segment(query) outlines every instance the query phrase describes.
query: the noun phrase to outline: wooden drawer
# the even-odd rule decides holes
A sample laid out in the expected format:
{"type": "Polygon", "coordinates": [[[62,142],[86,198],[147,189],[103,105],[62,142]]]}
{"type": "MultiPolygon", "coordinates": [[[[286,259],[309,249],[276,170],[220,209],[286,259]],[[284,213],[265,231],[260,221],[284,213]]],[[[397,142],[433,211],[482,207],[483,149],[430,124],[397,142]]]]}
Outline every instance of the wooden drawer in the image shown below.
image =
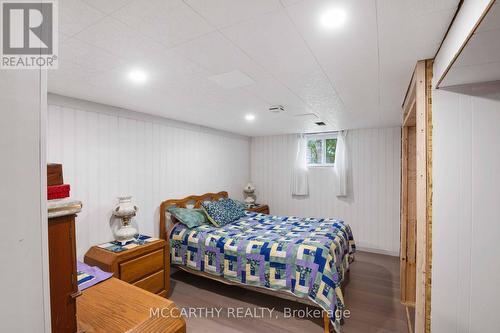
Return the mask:
{"type": "Polygon", "coordinates": [[[144,277],[160,270],[164,268],[164,250],[162,249],[147,254],[143,256],[136,258],[120,264],[120,279],[127,282],[133,283],[144,277]]]}
{"type": "Polygon", "coordinates": [[[164,280],[165,282],[164,275],[165,274],[164,270],[161,270],[138,281],[133,284],[138,287],[153,293],[158,293],[164,289],[164,280]]]}

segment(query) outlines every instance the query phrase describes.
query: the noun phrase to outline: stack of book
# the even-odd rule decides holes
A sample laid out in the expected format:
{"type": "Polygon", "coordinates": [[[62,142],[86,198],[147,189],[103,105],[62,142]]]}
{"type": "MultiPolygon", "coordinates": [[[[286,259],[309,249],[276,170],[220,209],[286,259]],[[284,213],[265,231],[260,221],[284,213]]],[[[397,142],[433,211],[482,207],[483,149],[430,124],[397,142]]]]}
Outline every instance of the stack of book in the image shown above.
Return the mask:
{"type": "Polygon", "coordinates": [[[70,184],[64,184],[63,178],[62,165],[60,164],[47,164],[47,183],[48,191],[47,189],[48,200],[61,199],[70,197],[70,184]]]}

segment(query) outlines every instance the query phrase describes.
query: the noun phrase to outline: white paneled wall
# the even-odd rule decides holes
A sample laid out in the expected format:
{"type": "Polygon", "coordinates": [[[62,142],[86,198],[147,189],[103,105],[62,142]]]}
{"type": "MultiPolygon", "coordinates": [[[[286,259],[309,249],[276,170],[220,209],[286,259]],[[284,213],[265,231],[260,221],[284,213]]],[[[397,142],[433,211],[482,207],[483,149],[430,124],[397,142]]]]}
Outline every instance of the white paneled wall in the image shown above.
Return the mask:
{"type": "Polygon", "coordinates": [[[158,208],[162,200],[183,197],[187,195],[226,190],[233,197],[242,199],[242,188],[249,179],[250,138],[206,128],[101,105],[49,94],[48,129],[48,162],[63,162],[64,180],[71,185],[71,196],[83,201],[83,209],[77,220],[77,255],[81,259],[89,247],[112,239],[110,224],[111,211],[118,195],[131,194],[139,207],[137,219],[141,233],[158,235],[158,208]]]}
{"type": "Polygon", "coordinates": [[[348,137],[351,171],[349,177],[349,193],[347,198],[336,198],[336,191],[338,181],[333,168],[309,168],[309,185],[310,195],[306,198],[292,197],[290,193],[291,172],[295,155],[294,135],[258,137],[252,139],[251,158],[251,177],[257,189],[258,201],[270,204],[271,214],[338,218],[344,220],[351,225],[358,247],[395,255],[399,254],[400,176],[400,128],[382,128],[380,129],[363,129],[350,131],[348,137]]]}
{"type": "MultiPolygon", "coordinates": [[[[447,91],[441,89],[433,92],[433,193],[432,278],[432,332],[500,332],[500,317],[497,312],[500,307],[500,289],[498,285],[500,278],[500,248],[499,244],[500,231],[500,93],[484,97],[475,97],[447,91]]],[[[476,94],[480,87],[475,87],[476,94]]]]}
{"type": "Polygon", "coordinates": [[[45,129],[43,125],[46,114],[44,99],[46,95],[46,76],[39,70],[0,70],[0,111],[1,115],[0,128],[0,205],[1,213],[0,222],[4,236],[0,244],[0,261],[3,271],[0,286],[0,319],[2,332],[31,333],[49,333],[51,320],[50,313],[50,295],[48,267],[48,227],[45,199],[41,191],[46,185],[45,169],[41,166],[45,165],[45,129]]]}

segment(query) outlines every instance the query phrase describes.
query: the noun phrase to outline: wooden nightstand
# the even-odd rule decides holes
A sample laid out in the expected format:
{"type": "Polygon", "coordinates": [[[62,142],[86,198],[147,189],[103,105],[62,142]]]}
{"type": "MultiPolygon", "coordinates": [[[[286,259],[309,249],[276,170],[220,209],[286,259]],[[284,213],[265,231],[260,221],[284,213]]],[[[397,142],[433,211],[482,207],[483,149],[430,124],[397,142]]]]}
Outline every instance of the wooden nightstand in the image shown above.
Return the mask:
{"type": "Polygon", "coordinates": [[[270,214],[270,210],[268,205],[264,204],[260,204],[256,206],[251,208],[247,208],[248,211],[250,211],[265,214],[270,214]]]}
{"type": "Polygon", "coordinates": [[[116,253],[94,246],[88,250],[84,258],[85,263],[92,266],[97,266],[105,271],[114,273],[114,277],[161,296],[165,297],[168,293],[170,282],[170,278],[166,269],[170,264],[170,260],[167,248],[167,243],[163,240],[157,240],[136,247],[132,249],[116,253]]]}

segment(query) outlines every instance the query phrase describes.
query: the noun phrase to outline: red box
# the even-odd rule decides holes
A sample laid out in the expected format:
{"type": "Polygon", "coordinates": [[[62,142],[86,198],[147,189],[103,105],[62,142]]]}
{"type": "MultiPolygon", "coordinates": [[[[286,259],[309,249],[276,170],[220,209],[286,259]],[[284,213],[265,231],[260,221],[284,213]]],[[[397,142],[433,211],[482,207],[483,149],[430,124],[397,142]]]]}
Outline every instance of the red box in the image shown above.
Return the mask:
{"type": "Polygon", "coordinates": [[[47,186],[47,190],[48,200],[61,199],[66,198],[70,196],[70,185],[68,184],[65,184],[61,185],[47,186]]]}

